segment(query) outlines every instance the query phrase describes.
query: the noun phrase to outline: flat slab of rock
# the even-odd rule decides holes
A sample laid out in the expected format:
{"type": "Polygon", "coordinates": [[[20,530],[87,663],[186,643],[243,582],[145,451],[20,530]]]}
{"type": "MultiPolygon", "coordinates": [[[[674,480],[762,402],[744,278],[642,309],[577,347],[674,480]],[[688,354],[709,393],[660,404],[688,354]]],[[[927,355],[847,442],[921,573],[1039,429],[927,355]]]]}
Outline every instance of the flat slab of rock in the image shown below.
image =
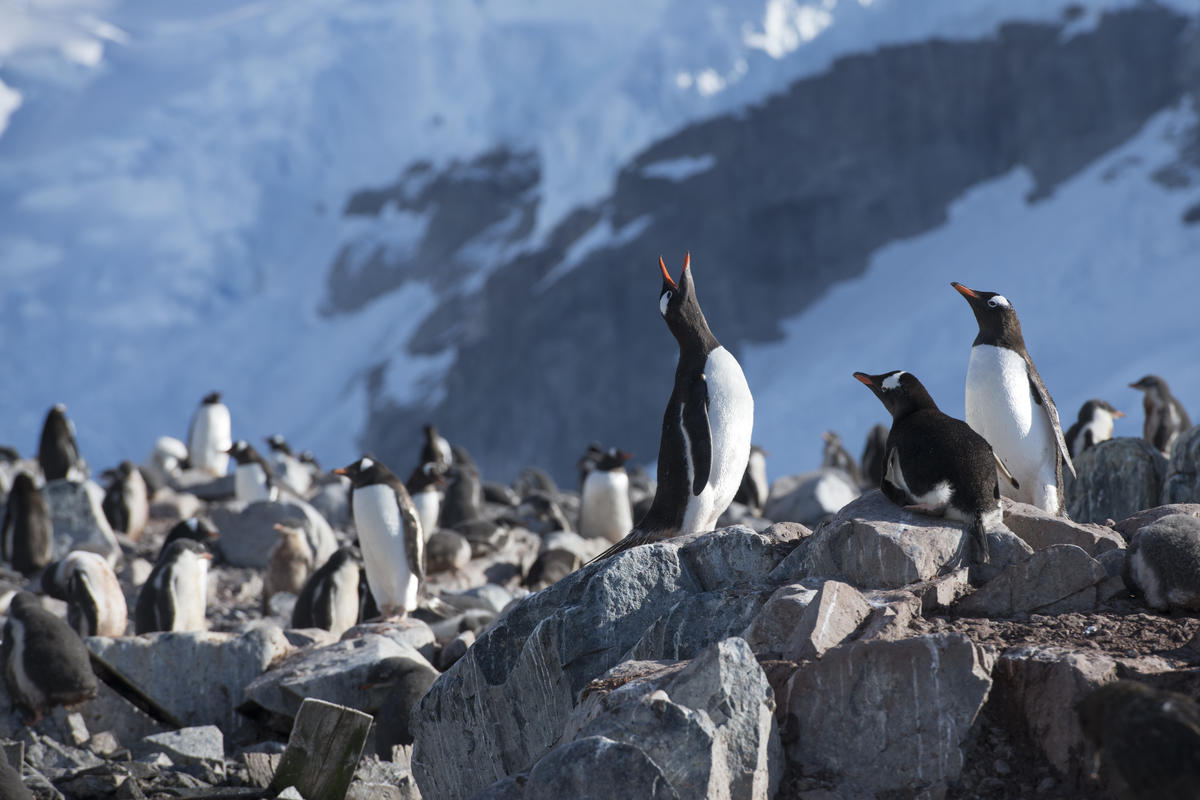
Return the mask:
{"type": "Polygon", "coordinates": [[[1070,544],[1078,546],[1094,558],[1109,550],[1124,547],[1124,538],[1111,528],[1099,524],[1075,522],[1065,517],[1051,514],[1038,507],[1002,498],[1005,526],[1029,545],[1036,551],[1055,544],[1070,544]]]}
{"type": "Polygon", "coordinates": [[[953,606],[956,613],[967,616],[1010,617],[1016,614],[1033,613],[1049,614],[1093,610],[1098,601],[1097,586],[1108,577],[1104,567],[1076,545],[1052,545],[1035,552],[1026,560],[1009,566],[998,576],[953,606]]]}
{"type": "Polygon", "coordinates": [[[161,752],[167,754],[175,764],[184,764],[200,762],[223,762],[225,757],[224,738],[219,728],[210,725],[185,728],[148,736],[142,739],[137,749],[141,752],[161,752]]]}
{"type": "Polygon", "coordinates": [[[1102,523],[1107,519],[1120,520],[1138,511],[1158,505],[1162,494],[1167,464],[1166,459],[1151,444],[1140,438],[1120,437],[1101,442],[1085,451],[1074,460],[1077,476],[1069,485],[1066,492],[1068,514],[1072,519],[1083,522],[1102,523]]]}

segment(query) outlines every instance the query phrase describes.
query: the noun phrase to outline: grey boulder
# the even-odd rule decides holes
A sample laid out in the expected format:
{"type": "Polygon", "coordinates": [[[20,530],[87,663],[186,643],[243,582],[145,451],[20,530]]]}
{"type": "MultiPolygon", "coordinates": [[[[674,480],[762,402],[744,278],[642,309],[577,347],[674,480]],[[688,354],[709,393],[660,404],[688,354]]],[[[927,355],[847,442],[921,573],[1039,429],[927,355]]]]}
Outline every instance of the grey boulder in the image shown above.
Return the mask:
{"type": "Polygon", "coordinates": [[[841,469],[823,468],[812,472],[778,478],[772,485],[761,515],[768,520],[795,522],[810,526],[818,524],[861,495],[856,483],[841,469]]]}
{"type": "Polygon", "coordinates": [[[259,501],[251,503],[239,511],[226,507],[213,508],[211,517],[221,534],[218,546],[226,561],[233,566],[266,569],[268,556],[279,534],[273,529],[276,523],[299,522],[314,557],[314,564],[320,567],[338,547],[337,540],[328,522],[309,504],[295,497],[277,501],[259,501]]]}
{"type": "Polygon", "coordinates": [[[1165,476],[1161,500],[1163,504],[1200,502],[1200,424],[1179,435],[1172,445],[1165,476]]]}
{"type": "Polygon", "coordinates": [[[92,480],[80,482],[60,478],[49,482],[42,488],[52,523],[55,559],[64,558],[71,550],[82,549],[99,553],[113,563],[120,554],[120,547],[101,506],[105,492],[92,480]]]}
{"type": "Polygon", "coordinates": [[[1050,614],[1093,610],[1098,602],[1098,585],[1107,578],[1106,568],[1076,545],[1052,545],[1035,552],[1025,560],[1009,565],[996,577],[957,603],[953,610],[963,616],[1008,617],[1018,614],[1035,613],[1050,614]]]}
{"type": "Polygon", "coordinates": [[[1123,537],[1111,528],[1098,524],[1076,522],[1066,517],[1052,514],[1038,507],[1002,498],[1005,526],[1036,551],[1052,545],[1076,545],[1093,557],[1099,557],[1102,553],[1126,546],[1123,537]]]}
{"type": "Polygon", "coordinates": [[[1102,523],[1107,519],[1120,520],[1140,510],[1157,505],[1162,494],[1167,464],[1165,459],[1151,444],[1140,438],[1122,437],[1104,441],[1080,454],[1074,462],[1077,476],[1066,489],[1068,514],[1072,519],[1085,522],[1102,523]]]}

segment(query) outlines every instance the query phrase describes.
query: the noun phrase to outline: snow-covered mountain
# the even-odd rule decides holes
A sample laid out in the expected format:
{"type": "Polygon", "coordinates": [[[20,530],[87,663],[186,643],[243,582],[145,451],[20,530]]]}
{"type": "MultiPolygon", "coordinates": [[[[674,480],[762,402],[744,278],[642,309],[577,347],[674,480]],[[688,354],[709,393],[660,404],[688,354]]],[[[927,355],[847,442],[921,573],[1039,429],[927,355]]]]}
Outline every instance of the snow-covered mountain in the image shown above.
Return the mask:
{"type": "Polygon", "coordinates": [[[1132,412],[1125,434],[1141,426],[1131,381],[1152,370],[1166,376],[1185,403],[1200,410],[1194,301],[1200,282],[1200,147],[1194,95],[1200,83],[1199,0],[1058,3],[1045,0],[787,0],[549,4],[534,1],[153,3],[141,0],[0,1],[0,375],[0,440],[31,452],[47,406],[65,400],[93,465],[141,457],[160,433],[182,434],[193,406],[207,390],[224,389],[238,437],[278,432],[336,464],[367,448],[406,471],[423,421],[433,420],[499,478],[530,462],[551,466],[563,479],[589,439],[618,444],[652,462],[676,349],[656,312],[659,253],[676,269],[690,248],[701,300],[717,337],[740,355],[758,403],[756,438],[772,452],[771,473],[813,466],[825,427],[841,431],[853,450],[883,411],[849,372],[911,368],[950,413],[962,414],[962,381],[974,320],[948,280],[1005,292],[1020,312],[1031,352],[1067,419],[1093,394],[1132,412]]]}

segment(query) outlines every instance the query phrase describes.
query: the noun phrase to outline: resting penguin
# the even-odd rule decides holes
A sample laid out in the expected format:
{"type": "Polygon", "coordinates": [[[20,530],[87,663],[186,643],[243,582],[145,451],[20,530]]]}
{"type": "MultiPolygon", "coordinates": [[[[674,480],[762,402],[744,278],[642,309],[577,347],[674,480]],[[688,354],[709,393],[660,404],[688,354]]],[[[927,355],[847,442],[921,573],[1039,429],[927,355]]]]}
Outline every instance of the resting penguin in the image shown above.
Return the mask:
{"type": "Polygon", "coordinates": [[[437,462],[427,462],[414,469],[405,485],[419,516],[424,537],[428,541],[429,537],[438,529],[442,490],[446,483],[444,476],[447,467],[437,462]]]}
{"type": "Polygon", "coordinates": [[[103,511],[114,531],[125,534],[135,541],[141,537],[149,518],[149,502],[147,485],[138,467],[126,459],[119,465],[105,494],[102,506],[103,511]]]}
{"type": "Polygon", "coordinates": [[[977,320],[979,332],[973,343],[967,372],[965,398],[966,422],[989,442],[995,453],[1015,478],[1020,489],[1001,480],[1001,490],[1005,495],[1055,514],[1065,514],[1063,491],[1063,466],[1075,474],[1055,405],[1026,349],[1017,315],[1008,299],[996,293],[973,290],[953,281],[952,286],[967,300],[977,320]]]}
{"type": "Polygon", "coordinates": [[[235,497],[238,502],[247,503],[258,501],[274,501],[278,493],[271,468],[258,452],[247,441],[239,440],[229,448],[229,454],[233,456],[237,463],[235,478],[235,497]]]}
{"type": "Polygon", "coordinates": [[[880,486],[883,493],[896,504],[918,512],[943,516],[966,523],[971,536],[972,563],[989,562],[987,529],[1002,522],[996,458],[988,442],[965,423],[942,413],[919,380],[907,371],[895,371],[876,375],[854,372],[854,377],[870,388],[894,418],[886,444],[885,473],[880,486]]]}
{"type": "Polygon", "coordinates": [[[712,530],[736,494],[748,462],[753,421],[753,398],[739,363],[714,337],[699,306],[687,255],[677,284],[671,277],[663,261],[659,261],[663,279],[658,308],[680,349],[673,390],[664,413],[657,465],[657,490],[648,512],[625,538],[593,560],[600,560],[627,549],[689,533],[712,530]]]}
{"type": "Polygon", "coordinates": [[[365,457],[335,472],[349,477],[352,484],[352,512],[370,588],[384,616],[401,615],[416,609],[419,591],[425,575],[424,540],[419,517],[404,485],[386,466],[371,458],[365,457]]]}
{"type": "Polygon", "coordinates": [[[1190,418],[1180,402],[1172,394],[1165,380],[1156,375],[1147,375],[1129,386],[1144,392],[1143,405],[1145,413],[1143,437],[1162,453],[1169,455],[1171,447],[1178,435],[1191,428],[1190,418]]]}
{"type": "Polygon", "coordinates": [[[293,612],[291,628],[322,628],[339,636],[357,622],[359,613],[359,565],[351,547],[341,547],[307,579],[298,596],[293,612]]]}
{"type": "Polygon", "coordinates": [[[137,634],[159,631],[202,631],[206,629],[207,583],[208,569],[212,556],[204,545],[191,539],[183,538],[172,543],[159,558],[138,596],[135,608],[135,624],[137,634]]]}
{"type": "Polygon", "coordinates": [[[77,445],[74,424],[66,417],[66,405],[56,404],[48,412],[44,422],[39,445],[38,459],[46,481],[62,479],[82,480],[87,476],[86,466],[80,457],[77,445]]]}
{"type": "Polygon", "coordinates": [[[68,602],[68,623],[81,636],[97,635],[115,637],[124,635],[127,625],[128,609],[120,582],[108,561],[100,554],[82,550],[76,550],[46,568],[41,577],[42,590],[51,596],[68,602]]]}
{"type": "Polygon", "coordinates": [[[193,416],[189,428],[187,444],[191,466],[220,478],[226,474],[229,460],[229,449],[233,443],[231,436],[231,421],[229,409],[222,403],[220,392],[213,392],[205,396],[193,416]]]}
{"type": "Polygon", "coordinates": [[[270,598],[279,591],[298,595],[312,570],[314,557],[303,528],[296,524],[277,524],[273,527],[279,534],[268,556],[262,598],[262,611],[264,615],[270,613],[270,598]]]}
{"type": "Polygon", "coordinates": [[[594,466],[585,479],[580,503],[579,534],[585,538],[601,538],[616,542],[632,529],[632,511],[629,495],[629,480],[624,465],[633,455],[615,448],[610,448],[595,459],[594,466]]]}
{"type": "Polygon", "coordinates": [[[20,573],[27,575],[37,572],[51,561],[53,550],[52,523],[44,496],[34,484],[33,478],[25,472],[20,472],[15,479],[6,501],[3,521],[0,525],[0,535],[4,560],[20,573]]]}
{"type": "Polygon", "coordinates": [[[200,517],[193,517],[176,523],[169,531],[155,561],[160,559],[172,543],[180,539],[189,539],[204,544],[208,544],[220,538],[219,532],[207,519],[200,517]]]}
{"type": "Polygon", "coordinates": [[[1069,452],[1072,459],[1098,443],[1112,438],[1115,418],[1125,417],[1124,413],[1114,408],[1111,404],[1099,399],[1091,399],[1084,403],[1079,412],[1077,419],[1066,432],[1065,437],[1069,452]]]}
{"type": "Polygon", "coordinates": [[[21,707],[30,723],[35,723],[53,706],[72,706],[94,698],[98,691],[98,684],[90,666],[88,651],[80,638],[66,623],[43,608],[34,594],[20,591],[12,600],[3,632],[3,643],[0,654],[3,660],[6,681],[14,702],[21,707]]]}
{"type": "Polygon", "coordinates": [[[768,454],[764,449],[756,445],[752,445],[745,473],[734,500],[748,507],[754,515],[760,516],[769,494],[769,486],[766,473],[765,460],[768,454]]]}

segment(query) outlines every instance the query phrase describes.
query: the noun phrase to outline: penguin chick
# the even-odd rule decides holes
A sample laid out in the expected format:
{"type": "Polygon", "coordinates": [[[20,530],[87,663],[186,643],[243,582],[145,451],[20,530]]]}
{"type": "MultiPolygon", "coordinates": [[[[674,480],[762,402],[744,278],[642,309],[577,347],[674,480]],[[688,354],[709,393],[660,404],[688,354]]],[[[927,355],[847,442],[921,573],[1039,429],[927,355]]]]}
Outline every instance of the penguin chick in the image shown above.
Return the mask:
{"type": "Polygon", "coordinates": [[[119,465],[105,493],[102,506],[105,515],[114,531],[123,533],[136,542],[141,536],[149,519],[149,501],[147,485],[138,467],[126,459],[119,465]]]}
{"type": "Polygon", "coordinates": [[[862,473],[862,481],[860,485],[873,488],[879,486],[882,480],[885,466],[886,442],[889,431],[888,427],[877,423],[868,433],[860,461],[862,473]]]}
{"type": "Polygon", "coordinates": [[[822,433],[823,446],[822,457],[822,467],[842,470],[849,476],[855,485],[861,484],[861,473],[853,457],[845,448],[839,435],[835,432],[830,430],[822,433]]]}
{"type": "Polygon", "coordinates": [[[76,549],[46,570],[42,577],[42,588],[52,596],[68,602],[68,623],[81,637],[96,636],[120,637],[124,635],[127,627],[128,609],[121,585],[111,565],[101,554],[76,549]]]}
{"type": "Polygon", "coordinates": [[[202,399],[190,422],[187,443],[189,459],[192,467],[217,477],[222,477],[227,473],[229,458],[229,450],[233,443],[231,435],[231,420],[229,410],[221,401],[221,392],[211,392],[202,399]]]}
{"type": "Polygon", "coordinates": [[[600,561],[629,548],[695,532],[712,530],[736,494],[748,462],[755,404],[739,362],[714,338],[696,296],[688,254],[676,284],[660,257],[659,264],[663,279],[659,300],[659,311],[680,347],[673,389],[664,413],[657,465],[657,489],[649,510],[626,537],[592,561],[600,561]]]}
{"type": "Polygon", "coordinates": [[[53,535],[51,519],[46,501],[30,475],[22,471],[16,476],[6,501],[3,521],[0,525],[0,535],[4,560],[20,573],[28,576],[43,568],[51,561],[53,553],[53,535]]]}
{"type": "Polygon", "coordinates": [[[751,445],[750,453],[746,469],[742,481],[734,498],[734,502],[739,502],[746,506],[756,516],[761,516],[763,508],[769,495],[769,486],[766,472],[765,459],[769,453],[757,445],[751,445]]]}
{"type": "Polygon", "coordinates": [[[342,547],[333,553],[328,560],[311,575],[302,587],[293,610],[291,628],[319,628],[327,630],[339,636],[355,624],[358,620],[360,599],[359,586],[359,566],[352,547],[342,547]]]}
{"type": "Polygon", "coordinates": [[[78,481],[87,477],[87,467],[79,455],[74,424],[66,417],[66,406],[60,403],[50,409],[45,419],[41,434],[38,453],[38,460],[46,481],[68,479],[78,481]]]}
{"type": "Polygon", "coordinates": [[[614,543],[620,541],[632,528],[632,510],[629,497],[629,480],[625,468],[625,463],[632,458],[632,454],[611,448],[597,457],[584,482],[580,506],[579,534],[585,538],[602,538],[614,543]]]}
{"type": "Polygon", "coordinates": [[[1150,607],[1161,610],[1171,609],[1189,611],[1200,611],[1200,520],[1186,514],[1169,514],[1137,531],[1129,543],[1124,564],[1123,579],[1130,592],[1143,598],[1150,607]]]}
{"type": "Polygon", "coordinates": [[[921,513],[940,515],[966,523],[972,540],[972,559],[976,564],[989,562],[987,528],[1002,523],[1002,515],[995,457],[987,441],[965,423],[942,413],[919,380],[907,371],[895,371],[876,375],[857,372],[853,376],[869,388],[894,418],[886,444],[885,471],[880,487],[884,494],[896,504],[921,513]]]}
{"type": "Polygon", "coordinates": [[[207,585],[208,569],[212,556],[204,545],[191,539],[181,538],[172,543],[162,554],[140,592],[135,605],[135,625],[137,634],[160,631],[202,631],[206,629],[207,585]]]}
{"type": "Polygon", "coordinates": [[[370,588],[385,616],[402,615],[416,609],[419,592],[425,576],[424,540],[419,517],[404,485],[386,466],[371,458],[366,456],[334,473],[350,477],[353,491],[351,505],[370,588]]]}
{"type": "Polygon", "coordinates": [[[1174,692],[1155,689],[1133,680],[1120,680],[1097,687],[1076,706],[1081,729],[1094,750],[1100,766],[1101,782],[1108,794],[1120,800],[1194,800],[1200,794],[1200,706],[1190,697],[1174,692]]]}
{"type": "Polygon", "coordinates": [[[244,504],[259,501],[274,501],[278,495],[271,468],[259,453],[246,440],[238,440],[227,451],[235,459],[237,466],[235,477],[235,499],[244,504]]]}
{"type": "Polygon", "coordinates": [[[90,666],[88,651],[80,638],[66,623],[43,608],[35,595],[20,591],[12,600],[3,632],[3,643],[0,654],[4,664],[5,677],[10,693],[32,724],[54,706],[73,706],[94,698],[98,691],[98,684],[90,666]]]}
{"type": "Polygon", "coordinates": [[[1157,375],[1147,375],[1129,386],[1143,392],[1143,406],[1145,414],[1143,437],[1162,453],[1169,456],[1171,447],[1177,437],[1191,427],[1191,420],[1180,402],[1172,394],[1165,380],[1157,375]]]}
{"type": "Polygon", "coordinates": [[[265,616],[270,613],[270,598],[279,591],[298,595],[312,570],[314,557],[303,528],[296,524],[281,524],[273,525],[279,535],[268,556],[262,599],[262,611],[265,616]]]}
{"type": "Polygon", "coordinates": [[[424,537],[428,541],[429,537],[438,529],[443,489],[446,484],[445,476],[448,466],[435,461],[431,461],[418,466],[406,481],[406,488],[418,513],[424,537]]]}
{"type": "Polygon", "coordinates": [[[1099,399],[1091,399],[1084,403],[1079,412],[1077,419],[1066,432],[1065,437],[1070,455],[1073,459],[1086,450],[1101,442],[1112,438],[1115,419],[1125,417],[1124,413],[1114,408],[1111,404],[1099,399]]]}
{"type": "Polygon", "coordinates": [[[967,372],[965,396],[966,422],[986,439],[1000,460],[1016,479],[1018,488],[1010,482],[999,482],[1003,493],[1015,500],[1034,505],[1053,514],[1064,515],[1063,468],[1075,474],[1061,426],[1057,409],[1026,348],[1017,314],[1008,299],[997,293],[974,290],[953,281],[952,286],[966,299],[976,319],[979,332],[973,343],[967,372]]]}

